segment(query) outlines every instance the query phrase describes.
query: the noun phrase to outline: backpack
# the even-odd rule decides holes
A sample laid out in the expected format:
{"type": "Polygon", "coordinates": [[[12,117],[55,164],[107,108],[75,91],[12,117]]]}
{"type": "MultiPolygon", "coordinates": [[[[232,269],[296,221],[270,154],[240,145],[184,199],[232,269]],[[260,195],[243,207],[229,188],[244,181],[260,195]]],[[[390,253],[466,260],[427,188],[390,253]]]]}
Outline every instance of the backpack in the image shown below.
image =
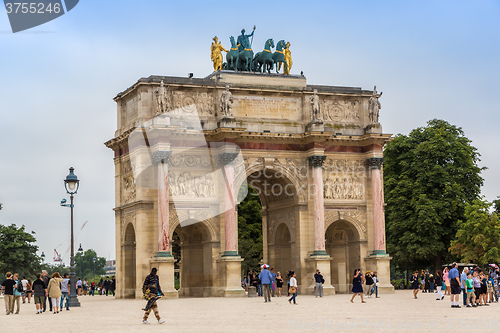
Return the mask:
{"type": "Polygon", "coordinates": [[[17,281],[16,280],[17,286],[17,291],[22,293],[24,290],[23,291],[23,286],[21,282],[17,281]]]}

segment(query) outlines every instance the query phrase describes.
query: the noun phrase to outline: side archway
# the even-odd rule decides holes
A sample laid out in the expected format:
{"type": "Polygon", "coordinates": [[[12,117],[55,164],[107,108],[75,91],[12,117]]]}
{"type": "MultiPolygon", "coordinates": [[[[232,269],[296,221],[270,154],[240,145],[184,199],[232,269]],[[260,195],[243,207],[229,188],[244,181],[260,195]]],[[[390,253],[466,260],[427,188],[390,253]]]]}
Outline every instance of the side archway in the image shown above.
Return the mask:
{"type": "Polygon", "coordinates": [[[136,286],[136,243],[135,230],[133,224],[129,223],[126,227],[124,236],[123,247],[124,274],[124,291],[123,298],[135,298],[136,286]]]}

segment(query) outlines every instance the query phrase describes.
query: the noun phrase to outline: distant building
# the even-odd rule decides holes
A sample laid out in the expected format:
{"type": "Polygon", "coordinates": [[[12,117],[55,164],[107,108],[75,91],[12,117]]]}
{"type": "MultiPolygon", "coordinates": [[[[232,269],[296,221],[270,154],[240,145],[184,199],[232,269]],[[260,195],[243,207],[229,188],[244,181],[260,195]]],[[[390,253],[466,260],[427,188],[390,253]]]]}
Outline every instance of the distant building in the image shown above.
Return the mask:
{"type": "Polygon", "coordinates": [[[116,275],[116,260],[107,260],[104,269],[106,273],[104,274],[108,276],[115,275],[116,275]]]}

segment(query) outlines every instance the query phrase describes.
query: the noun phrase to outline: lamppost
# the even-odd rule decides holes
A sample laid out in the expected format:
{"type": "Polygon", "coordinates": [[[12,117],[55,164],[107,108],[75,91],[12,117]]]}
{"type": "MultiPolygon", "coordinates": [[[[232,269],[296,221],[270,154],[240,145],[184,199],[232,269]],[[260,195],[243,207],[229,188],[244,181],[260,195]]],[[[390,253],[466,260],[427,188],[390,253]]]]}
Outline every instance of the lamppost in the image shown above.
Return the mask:
{"type": "Polygon", "coordinates": [[[70,207],[71,211],[71,245],[70,268],[70,284],[69,307],[79,307],[80,303],[77,297],[75,285],[76,281],[75,265],[74,260],[74,248],[73,225],[73,213],[74,203],[73,205],[74,194],[76,194],[79,188],[79,181],[77,177],[74,173],[74,168],[70,167],[70,172],[64,181],[66,190],[69,195],[70,193],[70,205],[66,204],[66,200],[64,198],[61,202],[61,206],[70,207]]]}
{"type": "Polygon", "coordinates": [[[93,271],[92,269],[93,275],[93,281],[95,284],[95,272],[94,274],[95,268],[95,263],[96,259],[94,256],[93,261],[93,271]]]}
{"type": "Polygon", "coordinates": [[[83,249],[81,244],[81,242],[78,250],[77,250],[80,255],[80,263],[79,267],[80,273],[80,279],[82,276],[82,261],[83,249]]]}
{"type": "Polygon", "coordinates": [[[42,258],[42,264],[44,264],[45,256],[44,252],[42,250],[42,253],[40,257],[42,258]]]}

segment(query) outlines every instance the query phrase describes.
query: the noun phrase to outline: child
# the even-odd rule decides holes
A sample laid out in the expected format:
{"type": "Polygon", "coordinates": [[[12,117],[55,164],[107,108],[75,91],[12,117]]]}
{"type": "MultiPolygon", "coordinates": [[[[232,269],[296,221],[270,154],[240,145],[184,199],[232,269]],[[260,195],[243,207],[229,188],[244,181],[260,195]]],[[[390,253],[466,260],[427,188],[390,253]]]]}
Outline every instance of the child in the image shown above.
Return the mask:
{"type": "Polygon", "coordinates": [[[466,303],[466,307],[471,307],[470,302],[471,297],[472,299],[472,307],[476,307],[475,302],[476,298],[475,297],[473,283],[472,276],[471,272],[468,272],[467,275],[467,279],[465,280],[466,288],[466,298],[467,296],[466,303]]]}
{"type": "Polygon", "coordinates": [[[493,284],[494,282],[491,276],[491,274],[488,274],[487,286],[487,290],[489,298],[489,299],[488,303],[492,303],[494,298],[494,291],[493,284]]]}

